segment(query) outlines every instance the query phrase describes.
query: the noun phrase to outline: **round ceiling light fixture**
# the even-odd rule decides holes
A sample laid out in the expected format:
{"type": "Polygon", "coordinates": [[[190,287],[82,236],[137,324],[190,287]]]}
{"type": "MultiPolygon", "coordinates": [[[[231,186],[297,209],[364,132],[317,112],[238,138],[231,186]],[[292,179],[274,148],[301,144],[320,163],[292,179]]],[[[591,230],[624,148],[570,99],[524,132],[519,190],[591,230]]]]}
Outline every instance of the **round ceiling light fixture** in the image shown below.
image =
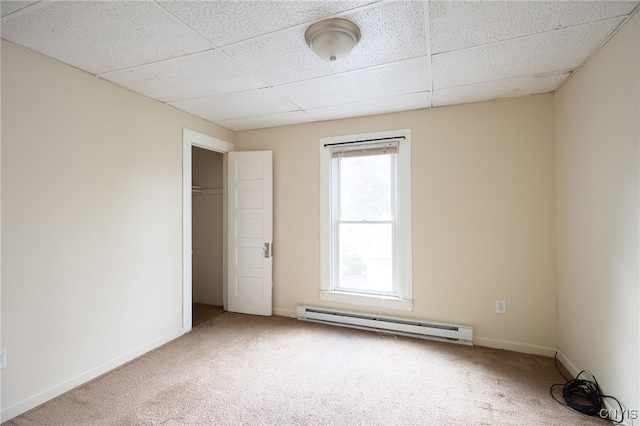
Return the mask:
{"type": "Polygon", "coordinates": [[[305,31],[305,39],[307,43],[316,54],[324,60],[329,61],[341,60],[347,56],[360,40],[361,34],[359,27],[355,24],[347,20],[336,18],[316,22],[305,31]]]}

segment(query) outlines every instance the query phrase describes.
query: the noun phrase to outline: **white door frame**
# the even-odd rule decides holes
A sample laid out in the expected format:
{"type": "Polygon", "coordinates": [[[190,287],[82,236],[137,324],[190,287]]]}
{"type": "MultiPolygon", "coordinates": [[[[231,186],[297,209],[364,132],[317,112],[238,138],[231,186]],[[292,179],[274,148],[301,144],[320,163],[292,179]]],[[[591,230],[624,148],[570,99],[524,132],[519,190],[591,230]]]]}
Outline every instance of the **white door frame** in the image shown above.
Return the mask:
{"type": "MultiPolygon", "coordinates": [[[[192,179],[192,147],[194,146],[223,154],[223,188],[226,188],[227,153],[234,150],[234,145],[226,141],[185,128],[183,128],[183,155],[182,166],[183,174],[182,178],[183,188],[182,224],[183,260],[183,333],[189,332],[192,328],[192,197],[191,193],[192,179]]],[[[227,241],[227,220],[226,193],[223,192],[223,302],[225,310],[227,302],[227,274],[226,261],[227,255],[226,251],[227,241]]]]}

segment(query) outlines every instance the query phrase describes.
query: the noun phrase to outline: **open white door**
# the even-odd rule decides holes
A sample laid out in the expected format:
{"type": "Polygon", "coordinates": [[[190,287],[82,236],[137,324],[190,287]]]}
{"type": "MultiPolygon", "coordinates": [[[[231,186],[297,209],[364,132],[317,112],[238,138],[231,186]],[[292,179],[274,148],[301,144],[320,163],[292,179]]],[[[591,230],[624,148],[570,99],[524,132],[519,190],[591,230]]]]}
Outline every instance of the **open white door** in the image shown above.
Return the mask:
{"type": "Polygon", "coordinates": [[[229,152],[228,157],[228,175],[227,179],[228,209],[228,277],[227,310],[233,312],[268,316],[272,315],[272,221],[273,217],[272,184],[272,151],[257,151],[255,152],[229,152]]]}

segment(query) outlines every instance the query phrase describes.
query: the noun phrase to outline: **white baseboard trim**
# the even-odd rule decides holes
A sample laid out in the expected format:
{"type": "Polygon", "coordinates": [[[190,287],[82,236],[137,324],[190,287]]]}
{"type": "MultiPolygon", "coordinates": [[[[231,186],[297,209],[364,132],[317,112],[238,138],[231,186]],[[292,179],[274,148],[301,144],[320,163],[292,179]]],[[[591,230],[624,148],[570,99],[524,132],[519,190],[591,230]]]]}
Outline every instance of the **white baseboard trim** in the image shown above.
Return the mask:
{"type": "Polygon", "coordinates": [[[7,408],[3,408],[0,414],[0,422],[5,422],[79,386],[88,382],[142,355],[167,343],[183,335],[185,330],[182,328],[152,341],[135,349],[130,351],[70,378],[52,387],[34,395],[7,408]]]}
{"type": "Polygon", "coordinates": [[[281,309],[277,308],[273,308],[273,314],[277,316],[280,316],[293,318],[297,318],[297,315],[296,310],[281,309]]]}
{"type": "Polygon", "coordinates": [[[555,348],[528,344],[482,337],[474,337],[473,340],[474,345],[507,350],[536,355],[540,355],[549,357],[553,357],[557,349],[555,348]]]}
{"type": "Polygon", "coordinates": [[[576,377],[577,375],[581,370],[577,368],[575,364],[571,361],[568,358],[564,353],[559,350],[558,351],[558,359],[562,364],[568,371],[572,377],[576,377]]]}

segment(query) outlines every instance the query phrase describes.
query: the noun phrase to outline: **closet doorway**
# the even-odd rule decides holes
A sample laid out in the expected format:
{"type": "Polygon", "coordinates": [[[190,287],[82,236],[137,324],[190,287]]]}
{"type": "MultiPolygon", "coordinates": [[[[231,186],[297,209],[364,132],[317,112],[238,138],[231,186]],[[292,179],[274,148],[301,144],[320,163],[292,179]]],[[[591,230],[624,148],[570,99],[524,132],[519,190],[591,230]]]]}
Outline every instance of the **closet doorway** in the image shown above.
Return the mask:
{"type": "MultiPolygon", "coordinates": [[[[232,143],[185,128],[183,132],[183,154],[182,164],[183,204],[182,208],[183,266],[182,294],[183,332],[188,332],[192,329],[193,311],[193,292],[194,288],[193,281],[193,247],[192,242],[194,234],[199,234],[198,227],[192,228],[192,205],[194,197],[193,191],[194,177],[192,171],[192,161],[193,147],[197,147],[218,155],[222,164],[222,186],[223,192],[220,196],[223,204],[222,227],[222,253],[220,257],[222,264],[222,283],[227,283],[227,270],[226,266],[227,258],[226,250],[227,240],[226,196],[223,188],[226,188],[227,160],[228,153],[235,149],[232,143]]],[[[222,306],[225,310],[227,303],[227,285],[222,284],[222,306]]],[[[215,190],[219,186],[203,187],[209,190],[215,190]]],[[[202,189],[202,184],[195,183],[202,189]]],[[[214,293],[215,289],[210,291],[214,293]]]]}
{"type": "Polygon", "coordinates": [[[223,154],[214,151],[192,146],[192,323],[193,328],[223,312],[223,253],[224,243],[223,239],[224,223],[223,218],[224,206],[223,175],[223,154]]]}

